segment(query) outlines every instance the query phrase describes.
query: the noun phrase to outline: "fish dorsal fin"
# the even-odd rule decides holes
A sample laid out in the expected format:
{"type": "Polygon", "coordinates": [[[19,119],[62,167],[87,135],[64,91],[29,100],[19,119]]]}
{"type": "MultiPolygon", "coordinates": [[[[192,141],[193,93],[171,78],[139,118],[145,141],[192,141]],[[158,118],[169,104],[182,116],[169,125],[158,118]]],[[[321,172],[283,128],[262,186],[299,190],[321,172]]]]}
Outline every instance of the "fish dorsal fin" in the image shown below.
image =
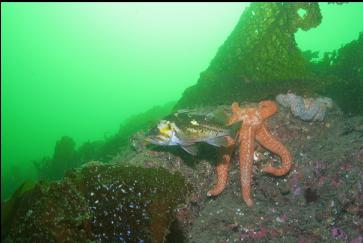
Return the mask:
{"type": "Polygon", "coordinates": [[[207,140],[206,141],[208,144],[218,147],[222,146],[227,147],[228,144],[227,141],[224,136],[220,137],[214,137],[207,140]]]}
{"type": "Polygon", "coordinates": [[[191,144],[187,145],[181,145],[181,146],[185,151],[194,156],[197,155],[198,151],[198,149],[196,145],[197,144],[191,144]]]}

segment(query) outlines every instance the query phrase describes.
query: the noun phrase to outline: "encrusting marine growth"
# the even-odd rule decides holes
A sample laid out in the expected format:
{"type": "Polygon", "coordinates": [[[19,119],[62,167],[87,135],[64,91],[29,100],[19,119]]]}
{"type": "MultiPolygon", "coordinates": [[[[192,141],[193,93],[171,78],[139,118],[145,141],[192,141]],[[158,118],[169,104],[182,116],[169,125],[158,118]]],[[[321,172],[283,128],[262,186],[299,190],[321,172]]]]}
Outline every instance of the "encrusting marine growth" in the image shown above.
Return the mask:
{"type": "MultiPolygon", "coordinates": [[[[239,151],[240,176],[242,188],[242,195],[244,200],[249,207],[253,207],[253,201],[251,197],[251,188],[254,148],[254,141],[257,140],[263,147],[280,156],[282,165],[279,169],[272,166],[263,167],[262,171],[277,176],[281,176],[288,173],[292,164],[292,156],[285,146],[274,137],[269,131],[266,125],[265,120],[277,112],[277,106],[275,102],[267,100],[265,101],[261,101],[258,108],[240,108],[237,102],[232,103],[232,115],[229,119],[227,125],[231,125],[242,120],[242,125],[237,135],[237,138],[240,146],[239,151]]],[[[215,187],[206,194],[209,196],[215,196],[221,193],[224,189],[227,183],[229,169],[231,156],[235,142],[231,137],[226,137],[228,145],[223,151],[223,162],[218,164],[216,168],[217,176],[217,183],[215,187]]]]}

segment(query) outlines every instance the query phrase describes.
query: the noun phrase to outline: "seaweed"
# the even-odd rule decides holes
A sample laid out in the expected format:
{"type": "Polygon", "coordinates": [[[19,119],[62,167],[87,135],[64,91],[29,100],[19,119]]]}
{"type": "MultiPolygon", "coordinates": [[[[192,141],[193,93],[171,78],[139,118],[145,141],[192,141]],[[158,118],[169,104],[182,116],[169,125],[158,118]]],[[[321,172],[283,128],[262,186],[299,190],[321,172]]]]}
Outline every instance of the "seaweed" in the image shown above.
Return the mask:
{"type": "Polygon", "coordinates": [[[332,52],[328,52],[324,53],[323,58],[315,62],[311,62],[310,65],[312,70],[322,81],[320,84],[319,92],[334,99],[334,100],[345,113],[349,115],[363,115],[363,36],[363,32],[361,32],[356,40],[354,40],[346,44],[339,49],[332,52]]]}
{"type": "Polygon", "coordinates": [[[73,168],[77,166],[77,160],[74,140],[70,137],[64,136],[59,140],[57,141],[54,149],[54,153],[52,158],[45,157],[40,161],[32,161],[37,170],[39,178],[47,178],[52,180],[56,180],[62,178],[66,170],[73,168]]]}
{"type": "Polygon", "coordinates": [[[65,171],[79,166],[89,161],[98,160],[105,162],[109,162],[114,157],[129,149],[130,145],[130,137],[138,131],[146,130],[155,125],[158,121],[160,119],[168,114],[175,102],[170,102],[160,106],[155,106],[145,112],[133,116],[129,118],[120,125],[119,131],[115,134],[102,140],[92,141],[87,141],[80,145],[78,149],[76,149],[76,145],[72,137],[64,136],[56,142],[53,157],[44,157],[40,160],[31,161],[36,168],[39,179],[56,180],[61,179],[63,176],[65,171]]]}

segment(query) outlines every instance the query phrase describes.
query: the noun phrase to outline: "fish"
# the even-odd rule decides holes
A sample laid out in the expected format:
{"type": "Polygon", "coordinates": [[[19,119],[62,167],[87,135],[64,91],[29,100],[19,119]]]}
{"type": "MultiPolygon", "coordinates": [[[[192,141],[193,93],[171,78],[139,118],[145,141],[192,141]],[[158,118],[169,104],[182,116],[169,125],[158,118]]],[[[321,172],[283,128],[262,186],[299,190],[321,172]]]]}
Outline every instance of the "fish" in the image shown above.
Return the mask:
{"type": "Polygon", "coordinates": [[[179,110],[176,112],[159,121],[156,127],[150,130],[145,139],[146,142],[156,145],[165,146],[180,146],[188,153],[194,156],[197,155],[198,151],[197,143],[204,142],[216,147],[227,146],[227,140],[224,138],[231,135],[231,129],[226,126],[226,122],[229,115],[230,114],[229,107],[220,106],[219,108],[187,109],[179,110]]]}

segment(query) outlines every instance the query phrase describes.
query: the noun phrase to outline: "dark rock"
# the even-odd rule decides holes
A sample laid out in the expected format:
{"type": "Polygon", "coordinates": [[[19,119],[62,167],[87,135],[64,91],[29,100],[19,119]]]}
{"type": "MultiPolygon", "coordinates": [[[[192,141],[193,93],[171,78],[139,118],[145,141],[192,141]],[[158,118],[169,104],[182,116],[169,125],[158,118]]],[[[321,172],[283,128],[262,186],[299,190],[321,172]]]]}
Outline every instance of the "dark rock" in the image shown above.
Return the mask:
{"type": "MultiPolygon", "coordinates": [[[[34,188],[19,198],[16,211],[6,233],[2,237],[5,241],[26,242],[82,242],[91,241],[162,242],[169,232],[180,234],[175,222],[175,209],[179,204],[184,202],[190,189],[181,175],[177,173],[173,174],[162,168],[145,168],[92,162],[83,167],[76,172],[69,173],[72,177],[67,177],[62,181],[43,184],[37,184],[34,188]]],[[[170,236],[173,240],[177,236],[170,236]]]]}
{"type": "Polygon", "coordinates": [[[306,190],[305,188],[304,195],[305,199],[307,203],[316,202],[318,199],[319,198],[317,194],[316,190],[310,189],[312,188],[307,188],[306,190]]]}
{"type": "Polygon", "coordinates": [[[282,195],[285,195],[290,193],[290,188],[288,184],[289,183],[284,182],[280,182],[278,186],[279,189],[282,195]]]}

